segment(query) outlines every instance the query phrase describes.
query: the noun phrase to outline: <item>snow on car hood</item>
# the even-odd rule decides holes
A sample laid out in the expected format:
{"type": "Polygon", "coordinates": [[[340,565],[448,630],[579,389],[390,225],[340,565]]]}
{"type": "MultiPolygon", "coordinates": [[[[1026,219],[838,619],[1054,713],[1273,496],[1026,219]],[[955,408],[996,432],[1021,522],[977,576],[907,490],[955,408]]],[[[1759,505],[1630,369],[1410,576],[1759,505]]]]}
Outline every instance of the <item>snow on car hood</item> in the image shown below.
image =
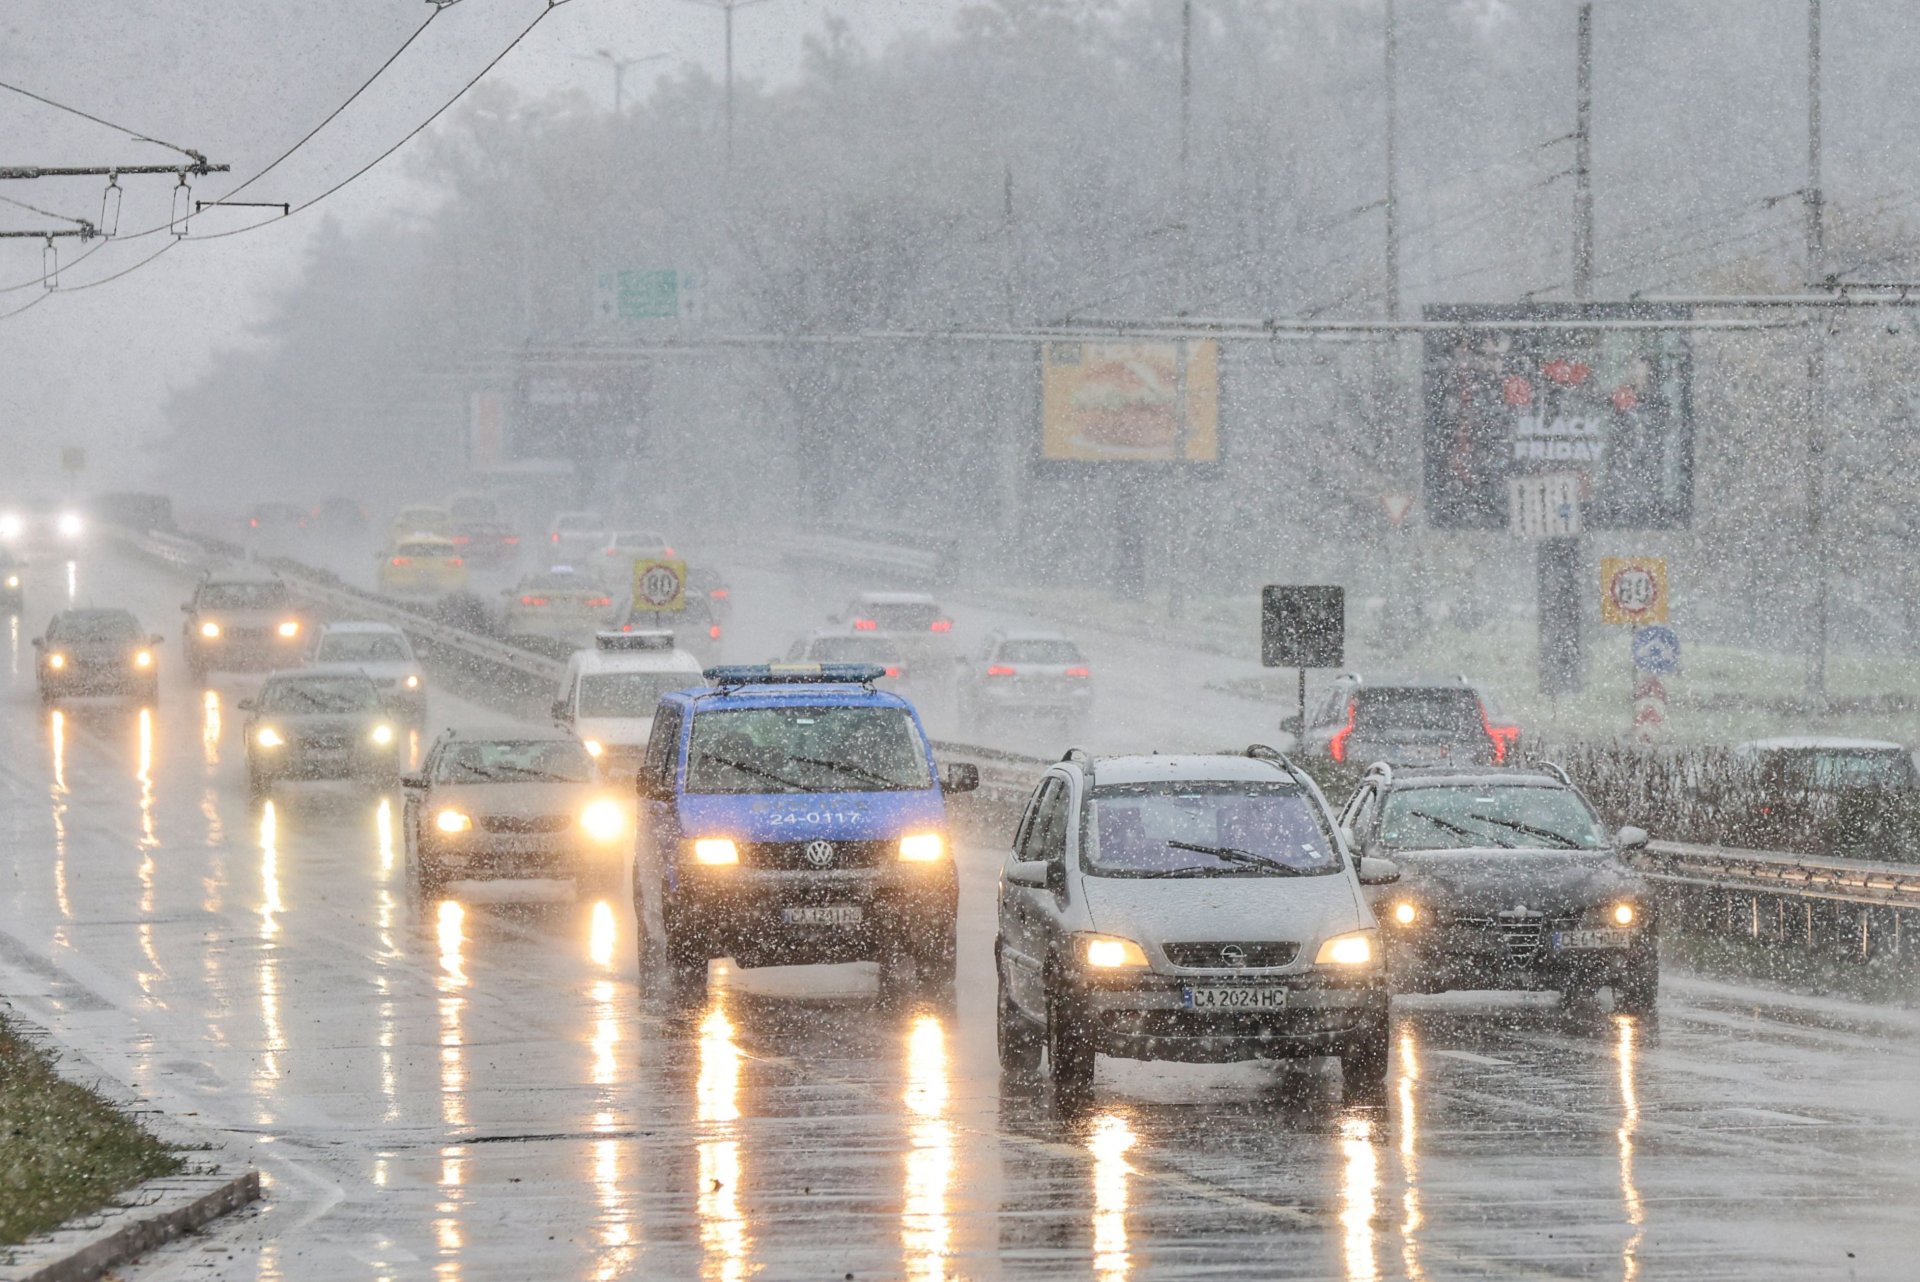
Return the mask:
{"type": "Polygon", "coordinates": [[[1130,938],[1150,947],[1168,942],[1224,940],[1259,941],[1291,940],[1303,944],[1372,924],[1347,875],[1338,873],[1309,876],[1237,876],[1194,878],[1083,878],[1093,929],[1130,938]]]}
{"type": "Polygon", "coordinates": [[[1489,913],[1522,906],[1549,914],[1584,910],[1644,890],[1643,882],[1610,851],[1572,851],[1537,849],[1476,849],[1439,851],[1390,851],[1385,854],[1400,867],[1403,879],[1387,892],[1397,897],[1407,895],[1441,905],[1453,913],[1489,913]]]}

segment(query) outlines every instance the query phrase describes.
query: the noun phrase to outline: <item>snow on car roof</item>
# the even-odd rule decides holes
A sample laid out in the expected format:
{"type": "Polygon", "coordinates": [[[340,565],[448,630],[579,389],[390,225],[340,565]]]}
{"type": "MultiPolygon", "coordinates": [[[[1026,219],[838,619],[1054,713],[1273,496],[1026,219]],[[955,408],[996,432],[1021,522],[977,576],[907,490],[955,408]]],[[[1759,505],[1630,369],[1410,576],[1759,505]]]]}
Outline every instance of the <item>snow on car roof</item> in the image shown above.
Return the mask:
{"type": "Polygon", "coordinates": [[[344,620],[325,623],[320,630],[322,634],[336,633],[341,634],[391,634],[404,636],[402,630],[393,624],[375,621],[344,620]]]}
{"type": "Polygon", "coordinates": [[[999,637],[1004,641],[1055,641],[1072,643],[1072,639],[1058,631],[1039,629],[1008,629],[1000,632],[999,637]]]}
{"type": "Polygon", "coordinates": [[[702,662],[688,652],[678,649],[667,651],[608,651],[596,649],[582,649],[573,653],[569,665],[584,674],[643,672],[686,673],[696,678],[695,685],[703,670],[702,662]]]}
{"type": "Polygon", "coordinates": [[[245,563],[236,563],[208,570],[202,580],[207,583],[281,583],[281,578],[277,573],[259,566],[245,563]]]}
{"type": "Polygon", "coordinates": [[[879,605],[936,605],[935,598],[929,593],[906,592],[868,591],[860,593],[857,599],[865,603],[879,605]]]}
{"type": "Polygon", "coordinates": [[[1744,742],[1736,746],[1735,751],[1742,753],[1802,750],[1863,751],[1907,751],[1905,745],[1890,741],[1832,736],[1783,736],[1744,742]]]}
{"type": "Polygon", "coordinates": [[[1165,782],[1240,781],[1271,782],[1290,778],[1273,761],[1241,755],[1178,754],[1101,757],[1095,760],[1095,785],[1165,782]]]}

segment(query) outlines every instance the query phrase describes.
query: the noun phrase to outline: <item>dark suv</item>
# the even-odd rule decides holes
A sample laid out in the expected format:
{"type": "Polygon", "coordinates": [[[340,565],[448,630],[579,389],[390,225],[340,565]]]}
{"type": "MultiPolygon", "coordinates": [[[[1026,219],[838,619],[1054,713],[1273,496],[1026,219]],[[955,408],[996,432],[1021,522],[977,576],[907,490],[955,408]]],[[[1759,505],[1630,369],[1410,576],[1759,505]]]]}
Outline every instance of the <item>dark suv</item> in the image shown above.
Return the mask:
{"type": "Polygon", "coordinates": [[[1310,708],[1304,726],[1293,716],[1281,726],[1298,736],[1297,755],[1353,763],[1384,761],[1394,765],[1501,765],[1509,758],[1520,729],[1498,713],[1486,691],[1463,677],[1364,678],[1357,674],[1345,674],[1310,708]]]}
{"type": "Polygon", "coordinates": [[[1656,907],[1642,878],[1623,862],[1622,851],[1645,846],[1648,834],[1636,827],[1608,833],[1594,809],[1557,766],[1528,769],[1394,769],[1381,762],[1370,769],[1339,815],[1344,839],[1359,856],[1390,859],[1402,873],[1399,883],[1374,895],[1373,909],[1381,923],[1389,986],[1396,992],[1434,992],[1464,989],[1552,989],[1569,998],[1609,986],[1617,1011],[1650,1015],[1657,999],[1659,974],[1656,907]]]}

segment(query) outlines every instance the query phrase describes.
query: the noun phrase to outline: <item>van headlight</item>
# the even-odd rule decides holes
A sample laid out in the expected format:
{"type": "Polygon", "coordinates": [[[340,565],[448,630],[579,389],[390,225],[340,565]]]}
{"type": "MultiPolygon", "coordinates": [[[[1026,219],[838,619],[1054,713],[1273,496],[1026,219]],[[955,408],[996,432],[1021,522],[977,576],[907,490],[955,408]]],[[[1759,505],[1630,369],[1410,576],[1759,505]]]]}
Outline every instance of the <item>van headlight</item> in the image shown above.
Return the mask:
{"type": "Polygon", "coordinates": [[[404,683],[405,687],[410,690],[415,690],[419,688],[421,683],[420,677],[416,674],[408,674],[405,678],[404,683]]]}
{"type": "Polygon", "coordinates": [[[605,749],[601,742],[591,738],[583,739],[583,746],[591,758],[598,759],[603,755],[605,749]]]}
{"type": "Polygon", "coordinates": [[[935,832],[926,832],[906,836],[900,839],[898,846],[898,859],[903,862],[931,863],[943,859],[946,854],[946,841],[942,834],[935,832]]]}
{"type": "Polygon", "coordinates": [[[581,812],[580,823],[582,828],[591,839],[601,842],[611,842],[620,838],[626,831],[626,817],[619,804],[609,799],[602,798],[591,803],[581,812]]]}
{"type": "Polygon", "coordinates": [[[1377,956],[1372,931],[1355,931],[1331,937],[1323,942],[1315,956],[1315,964],[1323,966],[1362,967],[1372,965],[1377,956]]]}
{"type": "Polygon", "coordinates": [[[703,865],[730,865],[739,863],[738,845],[731,838],[700,838],[693,841],[694,858],[703,865]]]}
{"type": "Polygon", "coordinates": [[[1390,910],[1391,919],[1400,927],[1410,927],[1419,922],[1421,916],[1418,906],[1410,900],[1402,900],[1395,903],[1390,910]]]}
{"type": "Polygon", "coordinates": [[[440,832],[447,834],[455,834],[467,832],[474,826],[470,816],[456,810],[449,808],[440,810],[434,822],[440,832]]]}
{"type": "Polygon", "coordinates": [[[280,623],[276,629],[278,636],[284,639],[292,639],[298,637],[300,630],[300,626],[297,620],[287,620],[280,623]]]}
{"type": "Polygon", "coordinates": [[[1141,946],[1135,941],[1121,937],[1102,935],[1082,935],[1077,950],[1081,958],[1088,967],[1100,970],[1114,970],[1147,967],[1149,962],[1141,946]]]}
{"type": "Polygon", "coordinates": [[[136,667],[143,669],[151,668],[155,658],[150,650],[141,650],[135,653],[133,660],[136,667]]]}

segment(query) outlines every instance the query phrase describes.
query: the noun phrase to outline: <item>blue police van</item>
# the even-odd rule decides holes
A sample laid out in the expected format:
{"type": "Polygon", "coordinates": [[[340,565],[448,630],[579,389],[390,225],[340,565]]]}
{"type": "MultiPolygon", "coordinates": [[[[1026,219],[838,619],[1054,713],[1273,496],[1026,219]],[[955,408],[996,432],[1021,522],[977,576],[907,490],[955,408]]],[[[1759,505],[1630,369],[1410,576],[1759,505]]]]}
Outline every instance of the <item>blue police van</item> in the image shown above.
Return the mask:
{"type": "Polygon", "coordinates": [[[663,694],[637,778],[640,818],[633,893],[643,944],[658,930],[665,976],[682,997],[704,994],[710,959],[729,956],[742,967],[876,960],[884,990],[948,987],[953,982],[957,889],[944,795],[978,787],[978,769],[967,763],[950,766],[943,786],[924,727],[910,702],[872,687],[886,669],[872,664],[780,664],[710,668],[704,674],[712,686],[663,694]],[[649,898],[659,915],[649,922],[649,898]]]}

